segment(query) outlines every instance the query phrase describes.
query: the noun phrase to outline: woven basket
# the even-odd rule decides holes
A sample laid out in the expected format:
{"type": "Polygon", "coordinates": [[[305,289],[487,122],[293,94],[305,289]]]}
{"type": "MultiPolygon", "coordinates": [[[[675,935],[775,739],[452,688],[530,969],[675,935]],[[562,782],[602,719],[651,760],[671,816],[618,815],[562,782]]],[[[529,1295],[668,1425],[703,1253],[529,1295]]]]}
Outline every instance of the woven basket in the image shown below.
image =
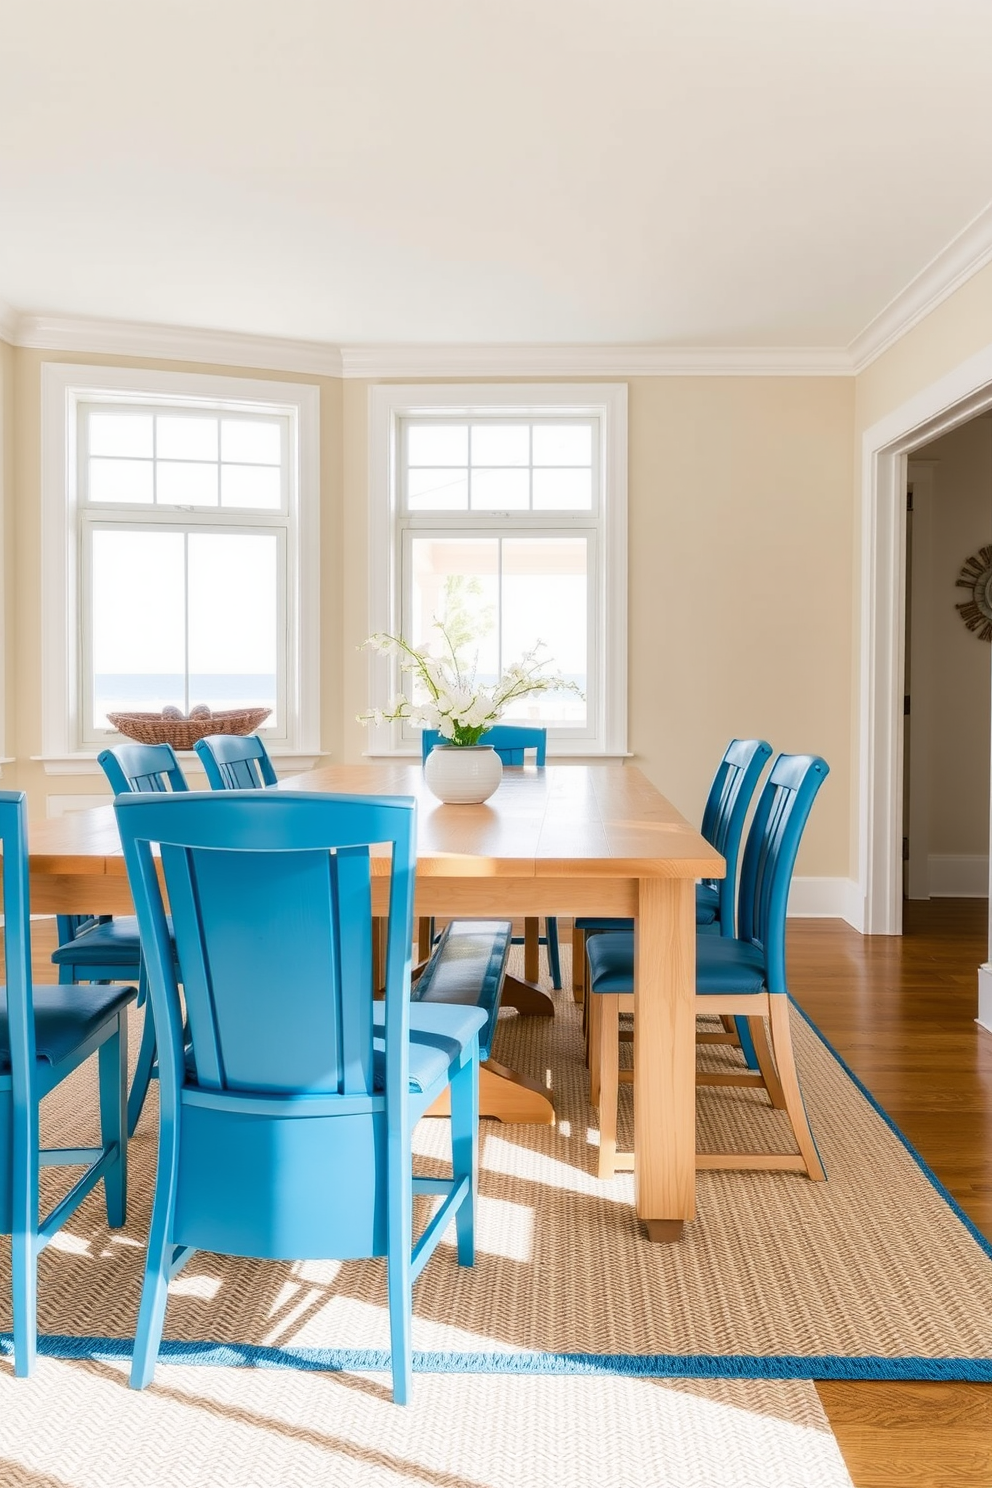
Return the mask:
{"type": "Polygon", "coordinates": [[[108,721],[122,734],[143,743],[169,743],[176,750],[191,750],[196,741],[208,735],[244,735],[253,732],[272,713],[270,708],[252,708],[217,712],[194,718],[163,717],[160,713],[137,712],[107,713],[108,721]]]}

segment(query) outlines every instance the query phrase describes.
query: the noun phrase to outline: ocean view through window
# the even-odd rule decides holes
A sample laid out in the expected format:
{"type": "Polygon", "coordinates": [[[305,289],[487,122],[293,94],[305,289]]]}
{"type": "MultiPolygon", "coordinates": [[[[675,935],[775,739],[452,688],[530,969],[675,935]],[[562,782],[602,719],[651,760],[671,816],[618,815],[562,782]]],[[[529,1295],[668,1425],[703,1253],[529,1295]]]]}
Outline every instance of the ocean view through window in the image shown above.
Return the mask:
{"type": "Polygon", "coordinates": [[[106,715],[119,712],[161,712],[167,705],[185,714],[200,704],[216,712],[257,706],[271,710],[263,727],[268,747],[282,753],[317,752],[318,738],[317,624],[317,389],[301,385],[121,369],[77,368],[54,364],[44,367],[46,434],[54,453],[44,491],[47,511],[63,510],[61,545],[55,520],[45,523],[44,577],[54,610],[61,604],[70,645],[59,648],[54,616],[43,655],[46,694],[45,757],[95,752],[116,735],[106,715]],[[54,479],[57,459],[66,473],[61,490],[54,479]],[[61,449],[54,429],[59,414],[63,432],[61,449]]]}

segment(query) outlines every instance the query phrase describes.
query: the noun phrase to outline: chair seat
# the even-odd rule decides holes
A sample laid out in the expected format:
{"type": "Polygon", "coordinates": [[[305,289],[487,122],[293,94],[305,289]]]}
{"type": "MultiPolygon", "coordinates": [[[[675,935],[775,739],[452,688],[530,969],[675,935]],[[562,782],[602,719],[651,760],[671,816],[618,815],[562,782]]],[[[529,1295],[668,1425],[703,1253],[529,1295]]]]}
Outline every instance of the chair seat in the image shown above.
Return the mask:
{"type": "Polygon", "coordinates": [[[57,965],[71,964],[76,965],[135,965],[140,955],[140,942],[136,916],[125,916],[103,923],[98,923],[58,947],[50,959],[57,965]]]}
{"type": "Polygon", "coordinates": [[[733,994],[737,995],[758,994],[765,990],[765,959],[762,950],[751,942],[736,939],[701,936],[696,939],[696,988],[699,995],[733,994]]]}
{"type": "MultiPolygon", "coordinates": [[[[763,952],[750,942],[707,935],[697,936],[696,951],[696,988],[699,995],[733,994],[744,995],[761,993],[765,988],[765,969],[763,952]]],[[[633,991],[634,947],[634,932],[617,931],[594,936],[588,943],[587,951],[590,973],[589,990],[598,993],[629,993],[633,991]]]]}
{"type": "Polygon", "coordinates": [[[632,930],[619,930],[595,935],[587,942],[587,954],[589,969],[588,989],[595,993],[633,993],[634,947],[634,934],[632,930]]]}
{"type": "MultiPolygon", "coordinates": [[[[411,1092],[422,1093],[430,1088],[449,1071],[451,1064],[459,1058],[464,1048],[487,1021],[486,1009],[466,1005],[433,1003],[412,1003],[410,1009],[410,1068],[409,1083],[411,1092]]],[[[385,1049],[383,1035],[386,1003],[379,1001],[373,1004],[373,1081],[375,1090],[385,1090],[385,1049]]]]}
{"type": "MultiPolygon", "coordinates": [[[[51,986],[34,986],[33,993],[35,1024],[36,1057],[53,1066],[58,1065],[94,1034],[106,1021],[134,998],[136,989],[130,985],[68,984],[51,986]]],[[[0,991],[0,1075],[11,1072],[10,1044],[6,990],[4,986],[0,991]]]]}

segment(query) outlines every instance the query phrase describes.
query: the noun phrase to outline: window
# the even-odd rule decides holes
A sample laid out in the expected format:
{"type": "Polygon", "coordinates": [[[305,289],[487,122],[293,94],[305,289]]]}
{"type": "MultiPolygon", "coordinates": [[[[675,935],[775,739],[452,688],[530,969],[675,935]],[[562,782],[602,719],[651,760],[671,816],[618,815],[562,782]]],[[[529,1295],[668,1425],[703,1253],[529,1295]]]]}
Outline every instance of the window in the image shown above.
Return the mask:
{"type": "Polygon", "coordinates": [[[217,711],[256,704],[272,709],[263,731],[276,753],[318,752],[316,660],[317,390],[294,384],[47,365],[45,373],[46,465],[44,474],[45,678],[44,756],[55,765],[94,753],[114,736],[107,713],[205,704],[217,711]]]}
{"type": "MultiPolygon", "coordinates": [[[[520,699],[505,718],[546,725],[554,754],[621,754],[626,750],[625,574],[626,561],[626,388],[622,386],[375,387],[371,391],[372,461],[372,629],[401,633],[415,644],[428,637],[436,620],[471,638],[480,680],[495,680],[504,667],[542,640],[547,664],[576,682],[582,694],[538,694],[520,699]]],[[[375,730],[374,752],[405,753],[418,748],[418,731],[394,725],[375,730]]],[[[369,671],[373,706],[382,706],[404,684],[377,659],[369,671]]]]}

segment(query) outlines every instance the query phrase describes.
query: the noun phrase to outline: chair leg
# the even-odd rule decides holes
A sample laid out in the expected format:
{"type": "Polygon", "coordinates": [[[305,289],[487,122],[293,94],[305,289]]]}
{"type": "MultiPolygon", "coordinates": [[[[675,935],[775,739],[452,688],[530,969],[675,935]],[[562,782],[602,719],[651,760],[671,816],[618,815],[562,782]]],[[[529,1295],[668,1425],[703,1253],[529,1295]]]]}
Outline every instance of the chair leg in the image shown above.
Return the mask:
{"type": "Polygon", "coordinates": [[[34,1103],[18,1108],[10,1091],[0,1095],[10,1114],[8,1130],[13,1132],[12,1193],[12,1283],[14,1362],[14,1376],[25,1378],[34,1370],[37,1352],[37,1231],[39,1197],[38,1119],[37,1107],[34,1103]]]}
{"type": "Polygon", "coordinates": [[[404,1158],[397,1153],[393,1159],[401,1165],[401,1171],[390,1179],[387,1206],[387,1289],[389,1314],[393,1399],[396,1404],[408,1404],[412,1387],[412,1285],[411,1274],[412,1222],[412,1174],[408,1150],[404,1158]]]}
{"type": "Polygon", "coordinates": [[[538,917],[524,917],[524,981],[536,984],[540,978],[539,955],[540,942],[539,927],[540,921],[538,917]]]}
{"type": "Polygon", "coordinates": [[[561,990],[562,986],[557,919],[552,916],[547,916],[545,922],[547,955],[553,990],[561,990]]]}
{"type": "Polygon", "coordinates": [[[586,972],[585,945],[586,938],[585,932],[573,927],[572,936],[572,984],[574,1001],[584,1004],[585,998],[585,976],[586,972]]]}
{"type": "Polygon", "coordinates": [[[747,1019],[757,1063],[773,1108],[781,1110],[786,1109],[786,1102],[778,1070],[768,1042],[763,1017],[757,1016],[747,1019]]]}
{"type": "Polygon", "coordinates": [[[750,1020],[742,1016],[738,1016],[731,1019],[742,1051],[747,1068],[752,1071],[757,1071],[761,1069],[760,1061],[753,1041],[750,1020]]]}
{"type": "Polygon", "coordinates": [[[117,1016],[117,1031],[101,1045],[98,1052],[101,1137],[104,1146],[117,1144],[117,1157],[104,1174],[104,1185],[108,1226],[114,1229],[125,1223],[127,1198],[127,1009],[123,1008],[117,1016]]]}
{"type": "Polygon", "coordinates": [[[594,994],[594,999],[600,1006],[597,1020],[599,1032],[598,1045],[599,1071],[599,1111],[600,1141],[598,1167],[598,1177],[603,1178],[613,1177],[616,1170],[616,1143],[619,1079],[619,994],[594,994]]]}
{"type": "Polygon", "coordinates": [[[769,996],[772,1049],[781,1080],[785,1105],[809,1178],[815,1181],[824,1181],[826,1176],[809,1124],[796,1070],[792,1046],[788,997],[782,993],[769,996]]]}
{"type": "Polygon", "coordinates": [[[178,1126],[175,1111],[163,1110],[159,1126],[158,1165],[148,1245],[129,1384],[132,1389],[142,1389],[152,1381],[164,1324],[171,1265],[175,1250],[172,1235],[178,1174],[178,1126]]]}
{"type": "Polygon", "coordinates": [[[602,1009],[602,994],[590,994],[586,1000],[587,1013],[586,1036],[587,1062],[590,1074],[590,1099],[593,1106],[598,1106],[600,1102],[601,1069],[600,1048],[602,1009]]]}
{"type": "MultiPolygon", "coordinates": [[[[129,1137],[133,1135],[139,1120],[147,1094],[156,1058],[156,1038],[150,997],[146,995],[144,1006],[144,1020],[136,1067],[127,1104],[127,1132],[129,1137]]],[[[139,992],[148,988],[143,965],[139,980],[139,992]]]]}
{"type": "Polygon", "coordinates": [[[469,1176],[469,1193],[459,1206],[455,1215],[458,1263],[463,1266],[473,1266],[475,1257],[474,1231],[477,1190],[478,1156],[479,1083],[477,1048],[474,1057],[466,1060],[451,1081],[450,1105],[453,1179],[469,1176]]]}

